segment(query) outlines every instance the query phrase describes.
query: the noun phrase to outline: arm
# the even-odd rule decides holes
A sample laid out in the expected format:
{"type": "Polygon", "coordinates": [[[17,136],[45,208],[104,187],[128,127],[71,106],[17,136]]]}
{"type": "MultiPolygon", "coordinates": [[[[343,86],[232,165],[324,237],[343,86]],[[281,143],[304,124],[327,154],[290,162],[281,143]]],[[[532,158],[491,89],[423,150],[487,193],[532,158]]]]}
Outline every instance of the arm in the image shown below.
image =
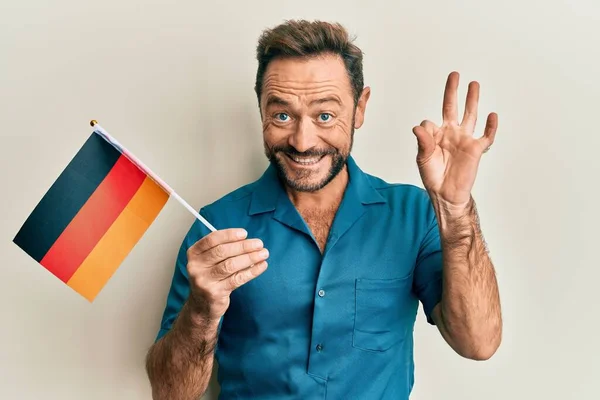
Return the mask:
{"type": "Polygon", "coordinates": [[[445,340],[459,354],[470,359],[483,360],[489,359],[496,351],[500,344],[502,333],[502,321],[499,294],[494,268],[487,251],[487,247],[480,228],[475,202],[472,197],[466,208],[458,212],[439,201],[433,201],[439,226],[443,258],[443,283],[442,300],[433,310],[432,317],[445,340]]]}
{"type": "Polygon", "coordinates": [[[184,305],[179,316],[175,321],[171,330],[151,347],[148,353],[146,363],[146,369],[152,388],[153,399],[197,399],[205,393],[210,381],[213,364],[213,352],[217,342],[217,334],[219,321],[208,320],[196,312],[188,299],[184,305]]]}
{"type": "Polygon", "coordinates": [[[210,233],[187,248],[187,242],[181,248],[159,338],[148,352],[146,360],[146,369],[152,389],[153,400],[196,400],[206,392],[211,376],[213,365],[213,355],[218,339],[219,324],[229,305],[232,291],[263,273],[266,269],[268,253],[259,239],[246,239],[247,231],[236,229],[224,229],[210,233]]]}
{"type": "Polygon", "coordinates": [[[442,264],[442,288],[441,299],[431,312],[431,317],[445,339],[459,354],[472,359],[487,359],[494,354],[501,340],[502,324],[498,289],[493,266],[488,254],[480,228],[475,204],[471,193],[481,158],[494,142],[498,123],[497,114],[492,113],[488,115],[482,138],[473,137],[477,117],[479,86],[478,82],[471,82],[468,89],[463,120],[459,122],[457,108],[458,73],[454,72],[447,77],[442,108],[443,123],[439,127],[427,119],[412,129],[418,142],[417,164],[419,172],[432,204],[437,220],[442,259],[437,265],[442,264]]]}

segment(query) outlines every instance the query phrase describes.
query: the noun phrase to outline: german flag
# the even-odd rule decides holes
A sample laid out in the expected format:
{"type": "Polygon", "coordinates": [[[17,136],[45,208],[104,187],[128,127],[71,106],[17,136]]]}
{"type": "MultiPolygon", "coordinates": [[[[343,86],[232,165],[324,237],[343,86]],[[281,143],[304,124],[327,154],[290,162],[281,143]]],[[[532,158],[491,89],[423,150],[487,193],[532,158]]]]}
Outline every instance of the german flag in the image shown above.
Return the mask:
{"type": "Polygon", "coordinates": [[[169,193],[152,179],[140,168],[98,133],[94,131],[33,210],[13,240],[16,245],[59,279],[91,302],[97,295],[156,218],[169,198],[169,193]]]}

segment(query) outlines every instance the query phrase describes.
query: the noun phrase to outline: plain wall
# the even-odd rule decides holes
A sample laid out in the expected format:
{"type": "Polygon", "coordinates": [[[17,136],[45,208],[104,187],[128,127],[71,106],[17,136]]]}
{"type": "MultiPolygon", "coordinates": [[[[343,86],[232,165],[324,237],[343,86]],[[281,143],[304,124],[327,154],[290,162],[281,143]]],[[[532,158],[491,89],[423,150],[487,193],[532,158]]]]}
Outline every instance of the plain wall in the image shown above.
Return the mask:
{"type": "MultiPolygon", "coordinates": [[[[106,0],[99,2],[74,1],[4,0],[0,6],[0,139],[1,153],[0,298],[0,399],[150,399],[150,393],[143,360],[157,333],[178,247],[194,218],[172,199],[97,298],[90,304],[54,277],[11,242],[18,229],[91,132],[88,121],[95,119],[176,189],[195,209],[258,177],[266,166],[254,86],[256,40],[261,30],[291,18],[317,18],[345,23],[365,53],[365,82],[373,89],[364,127],[357,132],[354,153],[361,168],[392,182],[421,184],[414,161],[417,143],[410,129],[424,119],[440,122],[442,95],[446,77],[453,69],[461,72],[461,103],[470,79],[481,83],[479,135],[488,112],[500,114],[496,143],[483,158],[474,190],[484,231],[497,269],[505,323],[503,346],[489,362],[463,360],[447,346],[435,328],[427,325],[420,310],[415,333],[416,382],[412,399],[600,399],[598,284],[600,280],[598,256],[598,150],[600,146],[597,118],[600,101],[600,5],[594,1],[430,1],[420,2],[340,1],[281,1],[239,2],[106,0]]],[[[213,398],[218,389],[215,384],[206,398],[213,398]]]]}

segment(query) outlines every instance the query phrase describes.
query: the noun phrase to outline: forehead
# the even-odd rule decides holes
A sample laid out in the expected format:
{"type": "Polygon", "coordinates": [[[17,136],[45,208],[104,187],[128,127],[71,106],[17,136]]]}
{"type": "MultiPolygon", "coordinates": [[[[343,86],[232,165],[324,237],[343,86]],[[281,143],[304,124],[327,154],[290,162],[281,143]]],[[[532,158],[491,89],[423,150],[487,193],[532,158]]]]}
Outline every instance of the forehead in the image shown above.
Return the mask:
{"type": "Polygon", "coordinates": [[[265,73],[263,80],[263,96],[273,93],[306,96],[321,94],[325,92],[338,94],[340,97],[353,96],[349,77],[341,57],[327,54],[308,58],[282,58],[271,61],[265,73]]]}

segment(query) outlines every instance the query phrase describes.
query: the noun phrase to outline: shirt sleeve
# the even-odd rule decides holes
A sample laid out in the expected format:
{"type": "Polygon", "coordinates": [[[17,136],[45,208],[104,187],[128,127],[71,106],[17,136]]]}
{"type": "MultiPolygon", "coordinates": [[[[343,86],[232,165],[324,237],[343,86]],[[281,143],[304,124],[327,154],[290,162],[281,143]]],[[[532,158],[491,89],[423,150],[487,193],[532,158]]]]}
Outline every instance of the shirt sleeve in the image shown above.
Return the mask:
{"type": "Polygon", "coordinates": [[[427,197],[428,206],[427,209],[427,217],[428,225],[423,239],[420,246],[416,262],[414,277],[414,288],[417,296],[423,305],[423,309],[428,323],[435,325],[432,316],[433,308],[440,302],[442,295],[443,262],[441,244],[437,219],[429,198],[427,197]]]}
{"type": "MultiPolygon", "coordinates": [[[[188,297],[190,292],[189,278],[187,272],[187,249],[211,231],[196,219],[184,239],[179,249],[175,264],[174,272],[169,290],[156,341],[163,337],[171,328],[181,309],[188,297]]],[[[204,209],[200,209],[200,215],[211,221],[204,209]]]]}

